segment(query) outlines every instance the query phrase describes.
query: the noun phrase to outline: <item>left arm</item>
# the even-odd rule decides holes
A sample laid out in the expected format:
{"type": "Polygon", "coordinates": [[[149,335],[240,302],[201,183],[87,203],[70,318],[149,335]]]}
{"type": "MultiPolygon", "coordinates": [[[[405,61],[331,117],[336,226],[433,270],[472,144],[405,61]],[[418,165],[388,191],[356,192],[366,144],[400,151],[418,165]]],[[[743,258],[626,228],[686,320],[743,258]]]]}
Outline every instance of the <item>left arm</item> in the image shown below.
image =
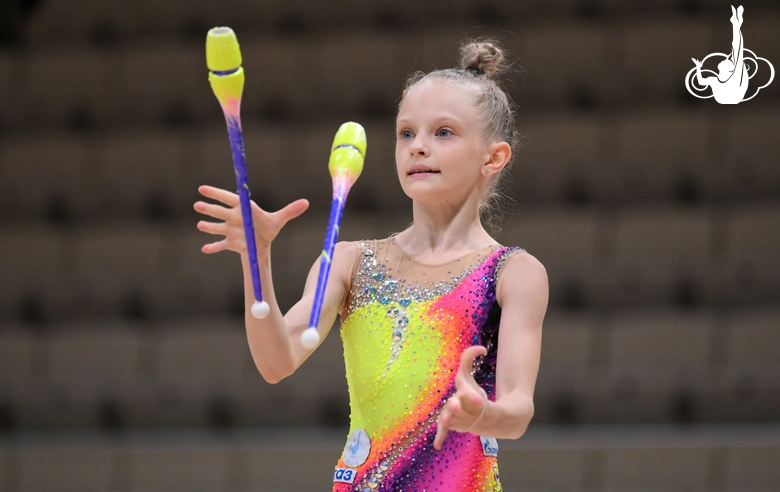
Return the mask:
{"type": "Polygon", "coordinates": [[[456,380],[457,392],[447,401],[438,418],[434,448],[440,449],[449,430],[465,432],[499,438],[516,439],[523,435],[533,415],[533,395],[540,361],[542,324],[547,307],[549,292],[546,271],[539,261],[527,253],[519,253],[508,260],[505,264],[496,289],[497,300],[502,309],[499,334],[496,375],[496,402],[488,401],[485,392],[479,387],[471,374],[473,358],[484,353],[486,348],[477,346],[470,347],[464,351],[456,380]]]}

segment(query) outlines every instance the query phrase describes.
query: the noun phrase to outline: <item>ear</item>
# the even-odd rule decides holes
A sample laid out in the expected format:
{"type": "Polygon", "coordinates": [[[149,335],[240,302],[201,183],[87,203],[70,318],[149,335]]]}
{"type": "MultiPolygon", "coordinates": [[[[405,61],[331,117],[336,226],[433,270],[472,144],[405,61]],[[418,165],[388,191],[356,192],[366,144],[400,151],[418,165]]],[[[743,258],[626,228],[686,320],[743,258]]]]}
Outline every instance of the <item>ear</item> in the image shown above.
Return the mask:
{"type": "Polygon", "coordinates": [[[486,162],[484,162],[483,167],[490,170],[490,175],[494,175],[508,164],[512,156],[512,150],[510,145],[506,142],[498,142],[491,144],[488,148],[488,154],[486,162]]]}

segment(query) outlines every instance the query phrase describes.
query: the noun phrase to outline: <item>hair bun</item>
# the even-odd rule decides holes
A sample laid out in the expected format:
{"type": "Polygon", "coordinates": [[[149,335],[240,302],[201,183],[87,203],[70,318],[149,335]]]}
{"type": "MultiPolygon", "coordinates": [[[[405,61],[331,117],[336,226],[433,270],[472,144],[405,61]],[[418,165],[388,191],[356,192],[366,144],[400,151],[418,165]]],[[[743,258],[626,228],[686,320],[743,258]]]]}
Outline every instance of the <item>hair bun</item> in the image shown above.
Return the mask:
{"type": "Polygon", "coordinates": [[[472,72],[476,75],[485,75],[489,77],[501,73],[506,69],[505,64],[505,57],[502,50],[492,41],[471,41],[462,46],[460,52],[460,68],[464,70],[468,70],[472,72]]]}

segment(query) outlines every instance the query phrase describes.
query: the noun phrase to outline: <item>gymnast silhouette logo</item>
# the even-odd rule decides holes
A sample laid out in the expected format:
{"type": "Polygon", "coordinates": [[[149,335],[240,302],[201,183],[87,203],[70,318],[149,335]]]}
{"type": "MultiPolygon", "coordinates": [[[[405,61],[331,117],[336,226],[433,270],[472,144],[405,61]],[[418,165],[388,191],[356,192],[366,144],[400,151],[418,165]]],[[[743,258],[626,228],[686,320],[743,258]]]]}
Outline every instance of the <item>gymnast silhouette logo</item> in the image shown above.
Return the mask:
{"type": "Polygon", "coordinates": [[[359,436],[355,435],[357,436],[354,436],[349,445],[349,452],[353,455],[357,455],[360,451],[362,448],[359,438],[359,436]]]}
{"type": "Polygon", "coordinates": [[[715,53],[710,54],[701,61],[692,59],[696,66],[688,72],[685,78],[685,84],[688,91],[696,97],[704,99],[712,97],[720,104],[735,104],[752,99],[762,89],[770,84],[774,77],[774,68],[770,62],[744,47],[744,42],[741,30],[744,8],[740,5],[736,11],[732,5],[732,15],[730,19],[733,33],[731,54],[715,53]],[[746,98],[749,82],[758,72],[759,60],[765,62],[769,69],[770,74],[769,79],[765,84],[757,88],[753,94],[746,98]],[[710,57],[723,58],[717,66],[718,74],[711,70],[701,68],[710,57]],[[695,92],[706,93],[707,87],[711,88],[712,94],[702,96],[695,92]],[[704,77],[702,73],[715,76],[704,77]]]}
{"type": "Polygon", "coordinates": [[[370,452],[371,445],[369,437],[365,430],[361,429],[355,429],[349,438],[342,457],[344,462],[347,466],[354,467],[359,466],[365,462],[370,452]]]}

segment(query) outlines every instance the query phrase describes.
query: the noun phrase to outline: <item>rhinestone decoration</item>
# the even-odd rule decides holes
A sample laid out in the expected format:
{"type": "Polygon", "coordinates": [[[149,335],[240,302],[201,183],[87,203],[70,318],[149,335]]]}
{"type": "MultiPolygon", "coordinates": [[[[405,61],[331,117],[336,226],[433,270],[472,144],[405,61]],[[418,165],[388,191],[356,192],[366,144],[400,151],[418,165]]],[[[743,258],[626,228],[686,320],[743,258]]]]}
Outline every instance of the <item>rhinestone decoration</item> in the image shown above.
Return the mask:
{"type": "Polygon", "coordinates": [[[417,262],[389,240],[362,242],[359,247],[362,252],[354,273],[341,330],[350,395],[351,429],[364,428],[372,443],[367,461],[358,467],[352,484],[335,482],[333,491],[501,491],[496,457],[484,456],[479,436],[468,433],[450,432],[441,451],[435,451],[432,446],[439,410],[455,390],[454,380],[463,350],[478,343],[488,348],[488,353],[475,361],[473,372],[475,378],[491,400],[495,400],[495,373],[500,309],[496,303],[495,290],[498,275],[506,260],[522,249],[497,247],[476,252],[442,265],[425,265],[417,262]]]}

